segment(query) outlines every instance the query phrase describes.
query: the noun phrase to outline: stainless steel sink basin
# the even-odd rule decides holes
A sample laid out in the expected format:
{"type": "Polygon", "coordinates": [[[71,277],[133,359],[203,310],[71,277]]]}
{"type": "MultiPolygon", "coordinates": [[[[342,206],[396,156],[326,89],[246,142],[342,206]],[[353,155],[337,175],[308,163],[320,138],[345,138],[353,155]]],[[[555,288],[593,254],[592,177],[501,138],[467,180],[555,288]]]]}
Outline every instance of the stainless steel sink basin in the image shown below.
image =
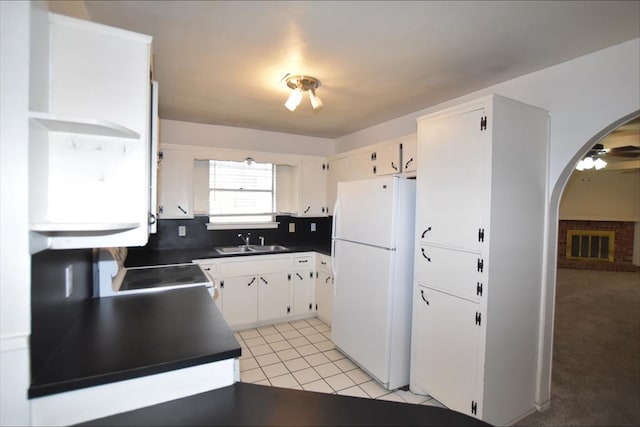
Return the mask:
{"type": "Polygon", "coordinates": [[[281,245],[241,245],[239,246],[224,246],[214,247],[214,250],[220,254],[225,255],[234,255],[248,253],[263,253],[285,251],[290,249],[286,247],[281,245]]]}
{"type": "Polygon", "coordinates": [[[284,251],[289,250],[288,248],[280,245],[250,245],[249,248],[257,252],[271,252],[284,251]]]}

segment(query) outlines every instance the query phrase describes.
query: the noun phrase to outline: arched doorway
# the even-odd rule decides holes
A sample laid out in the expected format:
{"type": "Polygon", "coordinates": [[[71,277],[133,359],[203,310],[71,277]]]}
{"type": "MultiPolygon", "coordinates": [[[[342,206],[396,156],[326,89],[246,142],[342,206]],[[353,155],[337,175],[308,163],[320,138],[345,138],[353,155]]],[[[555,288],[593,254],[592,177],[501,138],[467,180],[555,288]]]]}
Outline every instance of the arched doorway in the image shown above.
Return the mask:
{"type": "MultiPolygon", "coordinates": [[[[568,414],[561,414],[559,418],[554,418],[550,416],[558,406],[563,404],[562,400],[553,395],[554,391],[552,385],[552,359],[553,353],[552,348],[556,346],[553,334],[558,316],[556,301],[556,296],[559,292],[558,284],[562,285],[566,278],[559,276],[555,266],[558,255],[559,213],[560,202],[576,165],[589,151],[595,144],[601,141],[604,137],[624,124],[640,116],[639,112],[637,111],[615,121],[595,135],[582,146],[565,166],[552,192],[550,199],[549,224],[547,265],[546,270],[546,289],[543,289],[543,301],[546,305],[543,309],[543,315],[541,319],[541,350],[539,367],[541,374],[538,395],[541,409],[549,406],[549,389],[551,390],[552,410],[545,413],[534,414],[524,419],[522,425],[572,424],[577,421],[569,419],[563,422],[561,417],[568,414]]],[[[590,375],[587,371],[581,375],[590,375]]],[[[584,408],[585,412],[589,410],[588,406],[584,408]]],[[[580,375],[573,371],[572,375],[580,375]]],[[[637,354],[633,360],[637,361],[637,354]]],[[[564,374],[558,371],[559,375],[564,374]]]]}

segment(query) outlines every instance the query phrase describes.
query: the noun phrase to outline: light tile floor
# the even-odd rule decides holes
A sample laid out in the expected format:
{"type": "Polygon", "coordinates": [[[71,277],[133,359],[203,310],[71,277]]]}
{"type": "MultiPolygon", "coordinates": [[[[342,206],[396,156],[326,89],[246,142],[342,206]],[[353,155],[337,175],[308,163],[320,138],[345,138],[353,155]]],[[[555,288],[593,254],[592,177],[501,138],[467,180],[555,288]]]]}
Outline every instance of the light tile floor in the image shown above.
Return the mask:
{"type": "Polygon", "coordinates": [[[404,390],[389,391],[383,387],[338,350],[331,341],[331,328],[316,317],[250,329],[237,331],[235,335],[242,348],[242,356],[240,360],[240,380],[244,382],[296,389],[368,398],[436,406],[444,406],[429,396],[418,395],[404,390]]]}

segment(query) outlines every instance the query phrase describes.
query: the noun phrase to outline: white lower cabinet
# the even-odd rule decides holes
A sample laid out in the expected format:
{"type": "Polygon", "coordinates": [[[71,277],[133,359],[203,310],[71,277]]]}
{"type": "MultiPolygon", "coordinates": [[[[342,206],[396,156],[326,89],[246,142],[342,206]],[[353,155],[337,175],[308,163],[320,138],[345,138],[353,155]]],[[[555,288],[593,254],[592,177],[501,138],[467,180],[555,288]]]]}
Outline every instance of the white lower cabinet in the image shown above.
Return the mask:
{"type": "Polygon", "coordinates": [[[297,316],[314,313],[314,259],[311,254],[310,256],[294,257],[293,262],[294,266],[293,281],[293,315],[297,316]]]}
{"type": "Polygon", "coordinates": [[[258,322],[266,322],[286,318],[290,312],[290,302],[291,274],[287,272],[280,272],[275,273],[259,275],[257,284],[258,290],[258,322]]]}
{"type": "Polygon", "coordinates": [[[482,405],[477,402],[481,399],[481,389],[478,391],[478,365],[482,357],[479,351],[479,338],[483,329],[482,314],[477,303],[460,298],[424,286],[415,286],[413,311],[414,326],[412,339],[411,372],[410,389],[422,394],[435,390],[433,397],[449,408],[468,408],[468,412],[476,412],[476,416],[481,417],[482,405]]]}
{"type": "Polygon", "coordinates": [[[331,326],[332,316],[333,286],[333,276],[331,266],[331,257],[326,255],[318,254],[316,257],[316,272],[317,270],[315,281],[315,308],[317,317],[331,326]]]}
{"type": "Polygon", "coordinates": [[[214,285],[214,300],[231,329],[236,330],[287,321],[293,318],[304,318],[316,315],[327,323],[331,323],[331,316],[333,292],[333,278],[331,272],[331,256],[318,255],[319,261],[316,265],[316,254],[312,252],[291,254],[276,254],[195,260],[214,285]]]}
{"type": "Polygon", "coordinates": [[[258,277],[253,274],[248,276],[240,276],[221,278],[220,286],[224,295],[224,301],[222,313],[224,318],[232,329],[239,326],[248,325],[257,323],[258,317],[258,277]]]}
{"type": "Polygon", "coordinates": [[[208,278],[211,282],[213,286],[212,296],[218,308],[222,313],[223,309],[223,295],[222,290],[220,286],[220,282],[218,278],[218,272],[219,268],[218,265],[218,261],[205,261],[197,260],[200,267],[203,272],[208,278]]]}

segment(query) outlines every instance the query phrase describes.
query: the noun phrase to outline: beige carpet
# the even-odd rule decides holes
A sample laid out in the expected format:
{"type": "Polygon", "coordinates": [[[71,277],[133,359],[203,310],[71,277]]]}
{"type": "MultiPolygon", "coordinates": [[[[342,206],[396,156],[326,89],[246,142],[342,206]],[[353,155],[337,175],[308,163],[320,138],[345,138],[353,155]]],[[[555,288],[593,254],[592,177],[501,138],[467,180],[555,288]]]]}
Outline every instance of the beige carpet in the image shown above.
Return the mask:
{"type": "Polygon", "coordinates": [[[612,272],[558,269],[551,396],[551,407],[546,411],[533,414],[519,422],[517,426],[607,426],[640,425],[640,273],[612,272]]]}

